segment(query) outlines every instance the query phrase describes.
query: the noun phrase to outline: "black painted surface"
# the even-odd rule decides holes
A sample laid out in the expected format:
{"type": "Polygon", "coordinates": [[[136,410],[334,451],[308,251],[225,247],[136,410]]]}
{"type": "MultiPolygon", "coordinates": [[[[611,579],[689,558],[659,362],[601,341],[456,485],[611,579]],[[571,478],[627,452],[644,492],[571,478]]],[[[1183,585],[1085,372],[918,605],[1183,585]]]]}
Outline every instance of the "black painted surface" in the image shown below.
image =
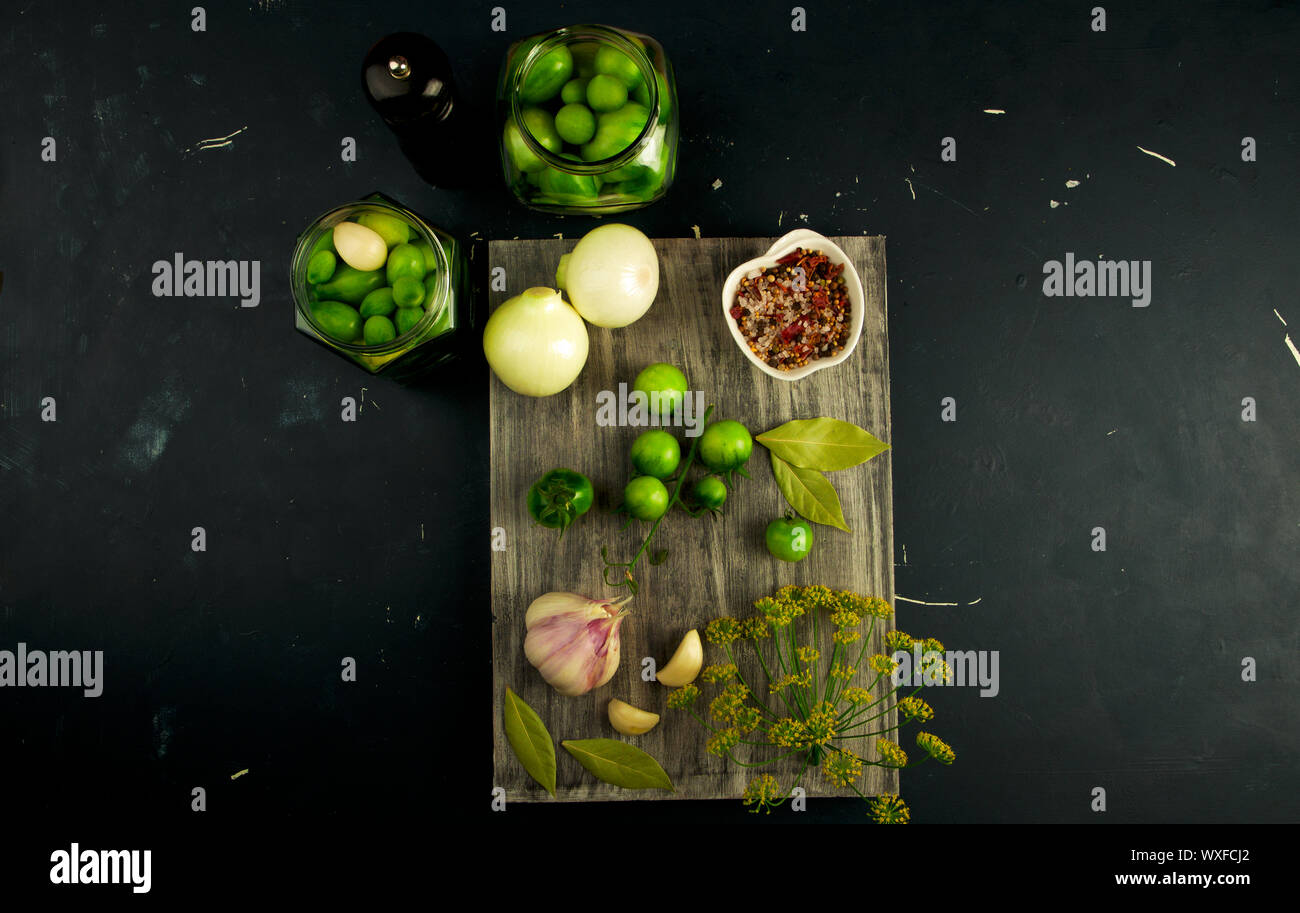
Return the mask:
{"type": "MultiPolygon", "coordinates": [[[[61,690],[0,690],[2,800],[73,820],[132,821],[156,836],[194,819],[189,790],[208,789],[207,817],[250,829],[321,815],[488,815],[487,368],[477,355],[411,389],[373,379],[294,332],[285,272],[295,236],[319,212],[378,188],[462,237],[577,236],[595,223],[527,213],[495,182],[464,192],[435,191],[418,179],[358,89],[357,66],[370,43],[390,30],[422,30],[450,51],[463,96],[488,107],[507,42],[553,25],[597,19],[656,35],[676,65],[683,115],[682,167],[667,200],[625,219],[653,236],[769,235],[806,223],[824,232],[888,235],[898,593],[945,607],[898,603],[899,626],[959,649],[1000,650],[1001,694],[954,688],[928,695],[959,763],[903,775],[915,821],[1295,822],[1300,815],[1300,711],[1296,710],[1299,368],[1274,309],[1300,333],[1297,178],[1300,168],[1300,13],[1269,3],[1112,5],[1105,34],[1089,30],[1088,4],[807,4],[808,32],[790,31],[790,4],[509,5],[507,34],[490,32],[490,4],[263,2],[207,5],[207,32],[192,33],[187,4],[15,4],[0,15],[0,98],[4,103],[0,239],[0,648],[104,649],[105,693],[93,701],[61,690]],[[174,255],[262,261],[261,306],[150,296],[150,265],[174,255]],[[1145,310],[1120,299],[1043,298],[1042,265],[1070,250],[1082,258],[1151,259],[1154,291],[1145,310]],[[358,423],[339,422],[339,400],[364,392],[358,423]],[[200,151],[198,141],[245,128],[228,146],[200,151]],[[359,682],[338,681],[342,656],[358,659],[359,682]],[[1088,809],[1093,786],[1108,790],[1106,815],[1088,809]],[[939,421],[943,396],[956,397],[958,422],[939,421]],[[207,553],[190,552],[192,527],[207,528],[207,553]],[[339,161],[343,136],[357,139],[358,162],[339,161]],[[957,162],[939,161],[943,136],[957,138],[957,162]],[[1259,681],[1241,682],[1242,657],[1259,661],[1259,681]],[[57,163],[40,161],[42,137],[56,137],[57,163]],[[1245,135],[1258,140],[1258,162],[1240,160],[1245,135]],[[1108,551],[1091,551],[1092,527],[1106,527],[1108,551]],[[1258,422],[1240,420],[1244,396],[1258,401],[1258,422]],[[44,396],[56,398],[57,422],[40,421],[44,396]]],[[[512,809],[518,820],[746,818],[738,802],[512,809]]],[[[861,820],[860,803],[815,802],[805,819],[861,820]]]]}

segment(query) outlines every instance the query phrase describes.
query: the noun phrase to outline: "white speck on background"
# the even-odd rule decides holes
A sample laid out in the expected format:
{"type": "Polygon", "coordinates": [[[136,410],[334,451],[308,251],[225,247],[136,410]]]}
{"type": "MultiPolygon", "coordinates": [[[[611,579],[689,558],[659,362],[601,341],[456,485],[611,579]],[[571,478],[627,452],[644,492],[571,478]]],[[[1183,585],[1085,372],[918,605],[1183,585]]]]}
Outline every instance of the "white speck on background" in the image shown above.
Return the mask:
{"type": "Polygon", "coordinates": [[[698,240],[701,239],[701,231],[699,225],[691,225],[694,236],[694,238],[698,240]]]}
{"type": "Polygon", "coordinates": [[[185,418],[190,409],[191,403],[188,395],[179,385],[179,377],[169,377],[164,383],[162,388],[146,398],[138,411],[136,420],[127,431],[119,447],[119,461],[138,471],[147,470],[163,454],[176,424],[185,418]]]}
{"type": "Polygon", "coordinates": [[[1153,151],[1144,148],[1140,146],[1136,146],[1137,149],[1146,154],[1161,160],[1165,162],[1171,166],[1176,167],[1176,163],[1172,159],[1153,151]]]}
{"type": "Polygon", "coordinates": [[[1007,113],[1004,109],[986,108],[988,109],[983,109],[983,113],[994,115],[1003,115],[1007,113]]]}
{"type": "Polygon", "coordinates": [[[929,602],[913,599],[896,594],[895,601],[902,601],[920,605],[933,606],[958,606],[957,602],[929,602]]]}
{"type": "Polygon", "coordinates": [[[806,223],[809,221],[809,215],[805,213],[800,213],[799,217],[800,220],[806,223]]]}
{"type": "Polygon", "coordinates": [[[1300,364],[1300,352],[1292,340],[1289,334],[1286,334],[1284,338],[1285,344],[1289,349],[1298,364],[1300,364]]]}
{"type": "Polygon", "coordinates": [[[1273,311],[1275,315],[1281,322],[1284,327],[1288,325],[1284,318],[1279,313],[1275,307],[1273,311]]]}
{"type": "Polygon", "coordinates": [[[711,187],[715,190],[719,189],[723,184],[721,179],[715,179],[712,183],[711,187]]]}
{"type": "Polygon", "coordinates": [[[186,151],[202,151],[210,149],[220,148],[231,145],[234,138],[248,129],[247,124],[239,129],[225,136],[218,137],[200,140],[197,144],[186,151]]]}
{"type": "Polygon", "coordinates": [[[1066,181],[1065,184],[1066,188],[1072,189],[1080,185],[1080,181],[1072,179],[1066,181]]]}
{"type": "Polygon", "coordinates": [[[905,178],[905,181],[908,185],[911,192],[912,199],[916,201],[916,196],[915,191],[910,178],[905,178]]]}

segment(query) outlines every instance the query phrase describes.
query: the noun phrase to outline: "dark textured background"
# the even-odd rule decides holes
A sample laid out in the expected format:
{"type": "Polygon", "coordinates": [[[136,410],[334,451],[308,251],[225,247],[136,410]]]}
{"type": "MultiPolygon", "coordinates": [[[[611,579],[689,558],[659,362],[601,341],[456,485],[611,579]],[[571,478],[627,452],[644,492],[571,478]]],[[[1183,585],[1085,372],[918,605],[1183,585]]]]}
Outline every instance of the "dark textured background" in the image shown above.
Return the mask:
{"type": "MultiPolygon", "coordinates": [[[[379,188],[460,237],[575,237],[594,223],[536,215],[514,205],[498,182],[451,194],[420,182],[358,90],[357,65],[372,39],[401,28],[428,32],[452,55],[467,100],[489,105],[506,43],[549,26],[596,19],[658,36],[676,66],[684,122],[678,180],[667,200],[625,219],[653,236],[776,235],[803,222],[823,232],[888,235],[898,593],[958,607],[898,604],[899,626],[961,649],[1000,650],[1002,683],[996,699],[959,688],[928,694],[959,763],[903,775],[903,792],[920,822],[1293,822],[1300,818],[1300,713],[1297,709],[1300,367],[1285,347],[1275,307],[1300,337],[1297,176],[1300,172],[1300,15],[1293,4],[1108,4],[1108,32],[1091,32],[1087,3],[807,4],[808,32],[790,31],[790,3],[508,4],[508,34],[489,31],[490,4],[263,2],[207,5],[207,33],[190,32],[189,3],[9,3],[0,18],[0,271],[0,648],[104,649],[106,689],[96,701],[58,690],[0,692],[0,797],[49,820],[138,823],[161,837],[192,821],[190,788],[208,788],[208,817],[252,831],[327,815],[488,815],[487,380],[481,357],[409,389],[371,378],[294,332],[285,273],[295,236],[319,212],[379,188]],[[150,264],[179,250],[191,257],[262,261],[262,304],[151,297],[150,264]],[[1044,299],[1041,265],[1064,255],[1152,260],[1154,293],[1146,310],[1117,299],[1044,299]],[[338,421],[339,399],[366,392],[358,423],[338,421]],[[196,142],[247,127],[227,148],[196,152],[196,142]],[[339,683],[340,656],[359,660],[358,683],[339,683]],[[1092,786],[1109,790],[1106,816],[1088,811],[1092,786]],[[206,526],[209,551],[191,554],[189,530],[206,526]],[[40,422],[40,397],[57,398],[58,423],[40,422]],[[341,137],[357,138],[358,162],[340,163],[341,137]],[[43,136],[58,139],[58,163],[39,161],[43,136]],[[957,138],[958,162],[939,161],[941,137],[957,138]],[[1241,683],[1240,660],[1258,659],[1259,682],[1241,683]],[[1258,163],[1240,161],[1242,136],[1257,138],[1258,163]],[[956,397],[959,421],[940,423],[943,396],[956,397]],[[1240,421],[1242,397],[1258,400],[1259,422],[1240,421]],[[1101,525],[1110,549],[1094,554],[1088,531],[1101,525]],[[1175,159],[1176,169],[1136,150],[1138,144],[1175,159]]],[[[746,818],[738,802],[512,810],[519,820],[746,818]]],[[[861,820],[861,804],[816,802],[804,819],[861,820]]]]}

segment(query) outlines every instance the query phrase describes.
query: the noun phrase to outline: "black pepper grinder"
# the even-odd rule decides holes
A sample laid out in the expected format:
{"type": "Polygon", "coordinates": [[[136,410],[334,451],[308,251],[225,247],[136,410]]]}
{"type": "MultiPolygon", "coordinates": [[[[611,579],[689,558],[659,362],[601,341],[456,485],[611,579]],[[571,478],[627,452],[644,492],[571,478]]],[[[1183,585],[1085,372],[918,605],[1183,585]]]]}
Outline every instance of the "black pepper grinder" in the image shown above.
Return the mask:
{"type": "Polygon", "coordinates": [[[458,99],[450,61],[441,48],[429,38],[416,33],[402,32],[388,35],[374,44],[364,58],[362,69],[363,90],[371,104],[397,136],[401,150],[424,180],[435,186],[449,188],[465,186],[473,180],[473,164],[466,153],[475,132],[458,99]]]}

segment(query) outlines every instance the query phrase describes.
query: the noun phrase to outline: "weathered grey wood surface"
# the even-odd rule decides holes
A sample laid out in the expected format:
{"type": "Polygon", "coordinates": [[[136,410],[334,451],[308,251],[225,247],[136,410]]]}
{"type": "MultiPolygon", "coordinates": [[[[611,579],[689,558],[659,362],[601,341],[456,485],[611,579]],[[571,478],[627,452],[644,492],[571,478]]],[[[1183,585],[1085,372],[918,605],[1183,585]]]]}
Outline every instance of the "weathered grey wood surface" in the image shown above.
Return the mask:
{"type": "MultiPolygon", "coordinates": [[[[566,590],[596,597],[626,594],[603,586],[600,545],[608,544],[612,560],[629,560],[650,524],[636,523],[622,531],[622,517],[607,512],[618,504],[630,471],[627,452],[641,428],[597,426],[596,394],[629,383],[646,364],[663,361],[681,366],[691,386],[716,406],[713,419],[736,418],[756,435],[793,418],[836,417],[855,423],[890,442],[889,386],[884,237],[833,237],[859,269],[866,299],[864,330],[856,351],[846,362],[792,383],[768,378],[741,355],[724,322],[719,294],[730,269],[768,249],[774,239],[672,239],[655,241],[662,273],[658,297],[645,318],[617,331],[590,326],[590,359],[574,386],[544,400],[517,396],[491,375],[491,525],[505,528],[506,548],[492,555],[493,785],[506,787],[508,801],[551,800],[514,758],[503,732],[501,710],[505,687],[511,687],[538,712],[556,740],[559,800],[737,798],[755,772],[705,753],[706,730],[693,719],[664,705],[670,689],[641,679],[642,656],[664,664],[685,632],[723,614],[748,615],[756,599],[786,584],[820,584],[893,599],[891,451],[855,468],[830,474],[853,534],[817,525],[813,553],[797,565],[771,558],[763,542],[764,526],[787,508],[771,474],[768,452],[756,443],[749,467],[752,480],[741,480],[716,522],[679,513],[662,523],[654,543],[672,550],[667,563],[653,568],[643,559],[636,571],[641,588],[622,627],[622,665],[609,684],[579,698],[562,697],[550,688],[524,658],[524,616],[529,603],[544,592],[566,590]],[[657,729],[629,740],[659,759],[677,787],[675,795],[656,790],[629,792],[598,782],[557,744],[562,739],[620,738],[607,721],[606,704],[615,697],[663,715],[657,729]],[[597,505],[558,542],[556,532],[534,526],[525,509],[525,491],[538,476],[557,465],[574,468],[593,478],[597,505]]],[[[575,240],[521,240],[490,243],[490,267],[504,267],[508,292],[492,292],[491,309],[529,286],[553,286],[555,265],[575,240]]],[[[860,787],[867,793],[898,792],[898,773],[872,766],[860,787]]],[[[842,794],[813,771],[803,779],[809,794],[842,794]]],[[[785,787],[799,769],[784,762],[767,768],[785,787]]],[[[703,692],[698,710],[707,717],[707,702],[718,687],[698,682],[703,692]]],[[[726,662],[719,649],[706,645],[706,662],[726,662]]],[[[866,758],[875,758],[874,746],[854,742],[866,758]]]]}

